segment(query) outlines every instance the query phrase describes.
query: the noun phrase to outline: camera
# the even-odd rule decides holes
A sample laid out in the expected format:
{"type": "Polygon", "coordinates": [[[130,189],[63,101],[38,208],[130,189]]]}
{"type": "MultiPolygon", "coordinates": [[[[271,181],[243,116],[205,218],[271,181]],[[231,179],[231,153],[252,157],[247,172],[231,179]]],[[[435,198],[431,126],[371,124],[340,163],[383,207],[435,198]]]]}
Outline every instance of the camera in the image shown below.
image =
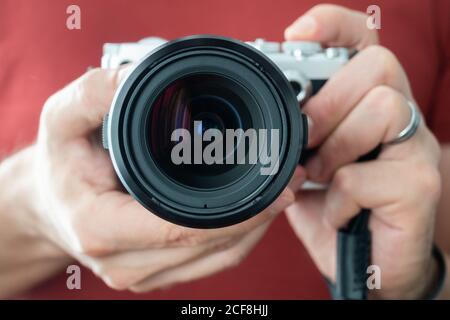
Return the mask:
{"type": "Polygon", "coordinates": [[[103,127],[103,145],[109,152],[115,171],[126,190],[149,211],[173,223],[195,228],[218,228],[241,222],[262,211],[274,201],[287,185],[299,161],[305,159],[308,127],[307,120],[300,107],[313,95],[318,92],[325,82],[349,60],[349,51],[343,48],[323,48],[319,43],[290,41],[285,43],[270,42],[258,39],[253,42],[244,42],[220,36],[196,35],[169,41],[159,38],[147,38],[135,43],[106,43],[103,49],[102,68],[116,68],[124,64],[133,63],[132,69],[117,91],[109,113],[105,117],[103,127]]]}

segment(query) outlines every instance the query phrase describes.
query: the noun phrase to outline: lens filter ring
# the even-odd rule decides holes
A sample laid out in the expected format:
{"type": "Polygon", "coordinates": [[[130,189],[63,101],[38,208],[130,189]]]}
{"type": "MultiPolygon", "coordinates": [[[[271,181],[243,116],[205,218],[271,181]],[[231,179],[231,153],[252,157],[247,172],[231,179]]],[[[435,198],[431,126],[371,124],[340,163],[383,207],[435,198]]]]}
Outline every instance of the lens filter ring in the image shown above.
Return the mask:
{"type": "MultiPolygon", "coordinates": [[[[167,220],[190,227],[210,228],[227,226],[247,219],[261,211],[274,201],[288,183],[298,162],[302,146],[303,136],[302,123],[295,95],[289,83],[282,73],[266,56],[249,46],[231,39],[209,36],[196,36],[170,42],[148,56],[132,71],[116,95],[109,118],[108,136],[110,154],[120,180],[130,194],[149,210],[167,220]],[[173,122],[175,117],[185,114],[178,109],[183,105],[175,104],[175,112],[169,116],[155,119],[154,113],[157,101],[168,88],[181,79],[192,79],[192,77],[210,77],[222,84],[222,94],[214,93],[216,100],[225,99],[227,103],[221,104],[216,101],[216,106],[212,111],[205,110],[195,99],[212,92],[197,92],[189,86],[191,96],[187,100],[191,105],[189,112],[197,108],[195,116],[202,116],[202,112],[209,112],[224,122],[224,126],[242,126],[249,123],[256,130],[279,129],[279,169],[275,175],[261,175],[261,163],[233,167],[222,172],[200,168],[197,173],[192,174],[188,167],[180,168],[166,163],[168,158],[162,159],[157,157],[158,144],[167,143],[169,132],[162,121],[173,122]],[[223,93],[230,91],[241,101],[235,101],[223,93]],[[228,111],[222,113],[221,108],[228,111]]],[[[211,100],[208,105],[215,105],[211,100]]]]}

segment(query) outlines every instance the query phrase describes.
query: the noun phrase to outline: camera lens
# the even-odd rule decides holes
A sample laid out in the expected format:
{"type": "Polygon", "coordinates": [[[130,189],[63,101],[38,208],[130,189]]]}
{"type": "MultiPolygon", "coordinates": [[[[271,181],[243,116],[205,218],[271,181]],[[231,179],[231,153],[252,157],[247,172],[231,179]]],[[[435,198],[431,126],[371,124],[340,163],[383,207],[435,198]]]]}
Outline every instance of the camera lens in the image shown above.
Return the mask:
{"type": "MultiPolygon", "coordinates": [[[[210,143],[202,141],[206,132],[211,129],[219,130],[223,138],[226,134],[226,130],[247,129],[252,127],[251,117],[244,101],[245,97],[237,94],[238,84],[231,80],[222,76],[209,74],[194,74],[176,80],[163,90],[151,107],[149,133],[150,151],[156,163],[164,172],[167,176],[187,186],[194,188],[218,188],[235,180],[236,174],[223,177],[224,173],[236,168],[237,164],[227,164],[227,157],[233,157],[241,141],[237,141],[233,149],[227,151],[223,143],[221,147],[222,156],[218,164],[206,165],[202,162],[178,165],[171,158],[171,151],[178,142],[170,138],[176,129],[185,129],[193,140],[201,141],[201,148],[210,143]]],[[[244,174],[249,166],[241,166],[238,171],[240,175],[244,174]]],[[[194,143],[191,143],[191,155],[195,154],[194,143]]]]}
{"type": "MultiPolygon", "coordinates": [[[[201,122],[194,131],[193,135],[202,137],[206,131],[210,129],[214,129],[218,130],[223,133],[225,132],[225,125],[223,121],[216,113],[210,112],[204,112],[199,114],[194,117],[194,122],[196,121],[201,122]]],[[[210,100],[206,98],[204,102],[208,103],[212,105],[215,99],[211,99],[213,101],[207,101],[210,100]]],[[[194,105],[195,107],[195,102],[194,105]]]]}
{"type": "Polygon", "coordinates": [[[306,135],[306,131],[294,90],[285,76],[271,60],[253,47],[232,39],[212,36],[192,36],[169,42],[151,53],[134,68],[117,92],[108,117],[105,134],[110,155],[117,174],[126,190],[148,210],[166,220],[189,227],[214,228],[226,226],[243,221],[262,211],[275,200],[287,185],[298,163],[306,135]]]}

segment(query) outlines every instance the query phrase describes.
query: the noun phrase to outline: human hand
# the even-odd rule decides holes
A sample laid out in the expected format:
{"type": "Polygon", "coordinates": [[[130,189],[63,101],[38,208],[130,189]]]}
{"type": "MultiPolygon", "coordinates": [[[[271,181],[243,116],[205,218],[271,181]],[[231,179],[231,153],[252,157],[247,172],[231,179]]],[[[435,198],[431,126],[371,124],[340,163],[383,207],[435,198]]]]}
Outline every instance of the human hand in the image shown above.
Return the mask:
{"type": "Polygon", "coordinates": [[[33,159],[35,190],[33,202],[36,209],[36,228],[42,234],[69,254],[91,269],[113,289],[128,289],[138,292],[145,291],[206,276],[223,269],[237,264],[259,240],[276,214],[293,202],[293,193],[286,189],[276,201],[262,213],[243,223],[230,227],[213,230],[198,230],[178,226],[165,221],[150,213],[121,189],[108,155],[97,140],[95,133],[109,109],[116,87],[129,69],[119,70],[92,70],[49,98],[42,112],[38,138],[34,151],[33,159]]]}
{"type": "Polygon", "coordinates": [[[378,45],[378,34],[366,27],[367,15],[332,5],[320,5],[313,8],[286,29],[285,36],[287,40],[319,41],[325,45],[355,48],[360,52],[324,85],[319,93],[308,101],[304,108],[312,123],[309,136],[309,147],[318,149],[318,153],[306,164],[304,175],[314,182],[330,182],[327,191],[309,192],[300,190],[301,183],[296,186],[296,203],[287,209],[287,216],[296,233],[305,245],[322,274],[335,282],[337,230],[346,225],[363,207],[372,209],[369,226],[372,233],[372,253],[371,262],[381,268],[381,290],[371,291],[370,298],[420,298],[426,294],[433,282],[435,264],[431,256],[435,210],[440,194],[440,175],[438,169],[440,151],[438,143],[423,122],[414,136],[401,144],[387,145],[407,126],[410,119],[409,101],[414,101],[406,74],[396,57],[389,50],[378,45]],[[376,148],[379,144],[383,144],[383,149],[377,160],[364,163],[353,163],[361,156],[376,148]]]}

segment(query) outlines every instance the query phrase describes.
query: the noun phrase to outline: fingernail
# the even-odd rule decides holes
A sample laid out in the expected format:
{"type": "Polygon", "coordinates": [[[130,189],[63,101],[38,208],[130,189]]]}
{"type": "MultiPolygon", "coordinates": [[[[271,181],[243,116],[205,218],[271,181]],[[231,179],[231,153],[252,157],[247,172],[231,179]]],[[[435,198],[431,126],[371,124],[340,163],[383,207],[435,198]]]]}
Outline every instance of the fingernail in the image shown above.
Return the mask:
{"type": "Polygon", "coordinates": [[[317,22],[316,21],[313,17],[309,16],[304,16],[299,19],[299,20],[289,27],[286,30],[285,34],[287,39],[308,37],[312,35],[316,30],[317,26],[317,22]]]}
{"type": "Polygon", "coordinates": [[[306,169],[308,176],[314,180],[319,178],[321,174],[323,163],[322,165],[322,160],[319,155],[318,157],[316,154],[310,161],[308,161],[306,165],[306,169]]]}

